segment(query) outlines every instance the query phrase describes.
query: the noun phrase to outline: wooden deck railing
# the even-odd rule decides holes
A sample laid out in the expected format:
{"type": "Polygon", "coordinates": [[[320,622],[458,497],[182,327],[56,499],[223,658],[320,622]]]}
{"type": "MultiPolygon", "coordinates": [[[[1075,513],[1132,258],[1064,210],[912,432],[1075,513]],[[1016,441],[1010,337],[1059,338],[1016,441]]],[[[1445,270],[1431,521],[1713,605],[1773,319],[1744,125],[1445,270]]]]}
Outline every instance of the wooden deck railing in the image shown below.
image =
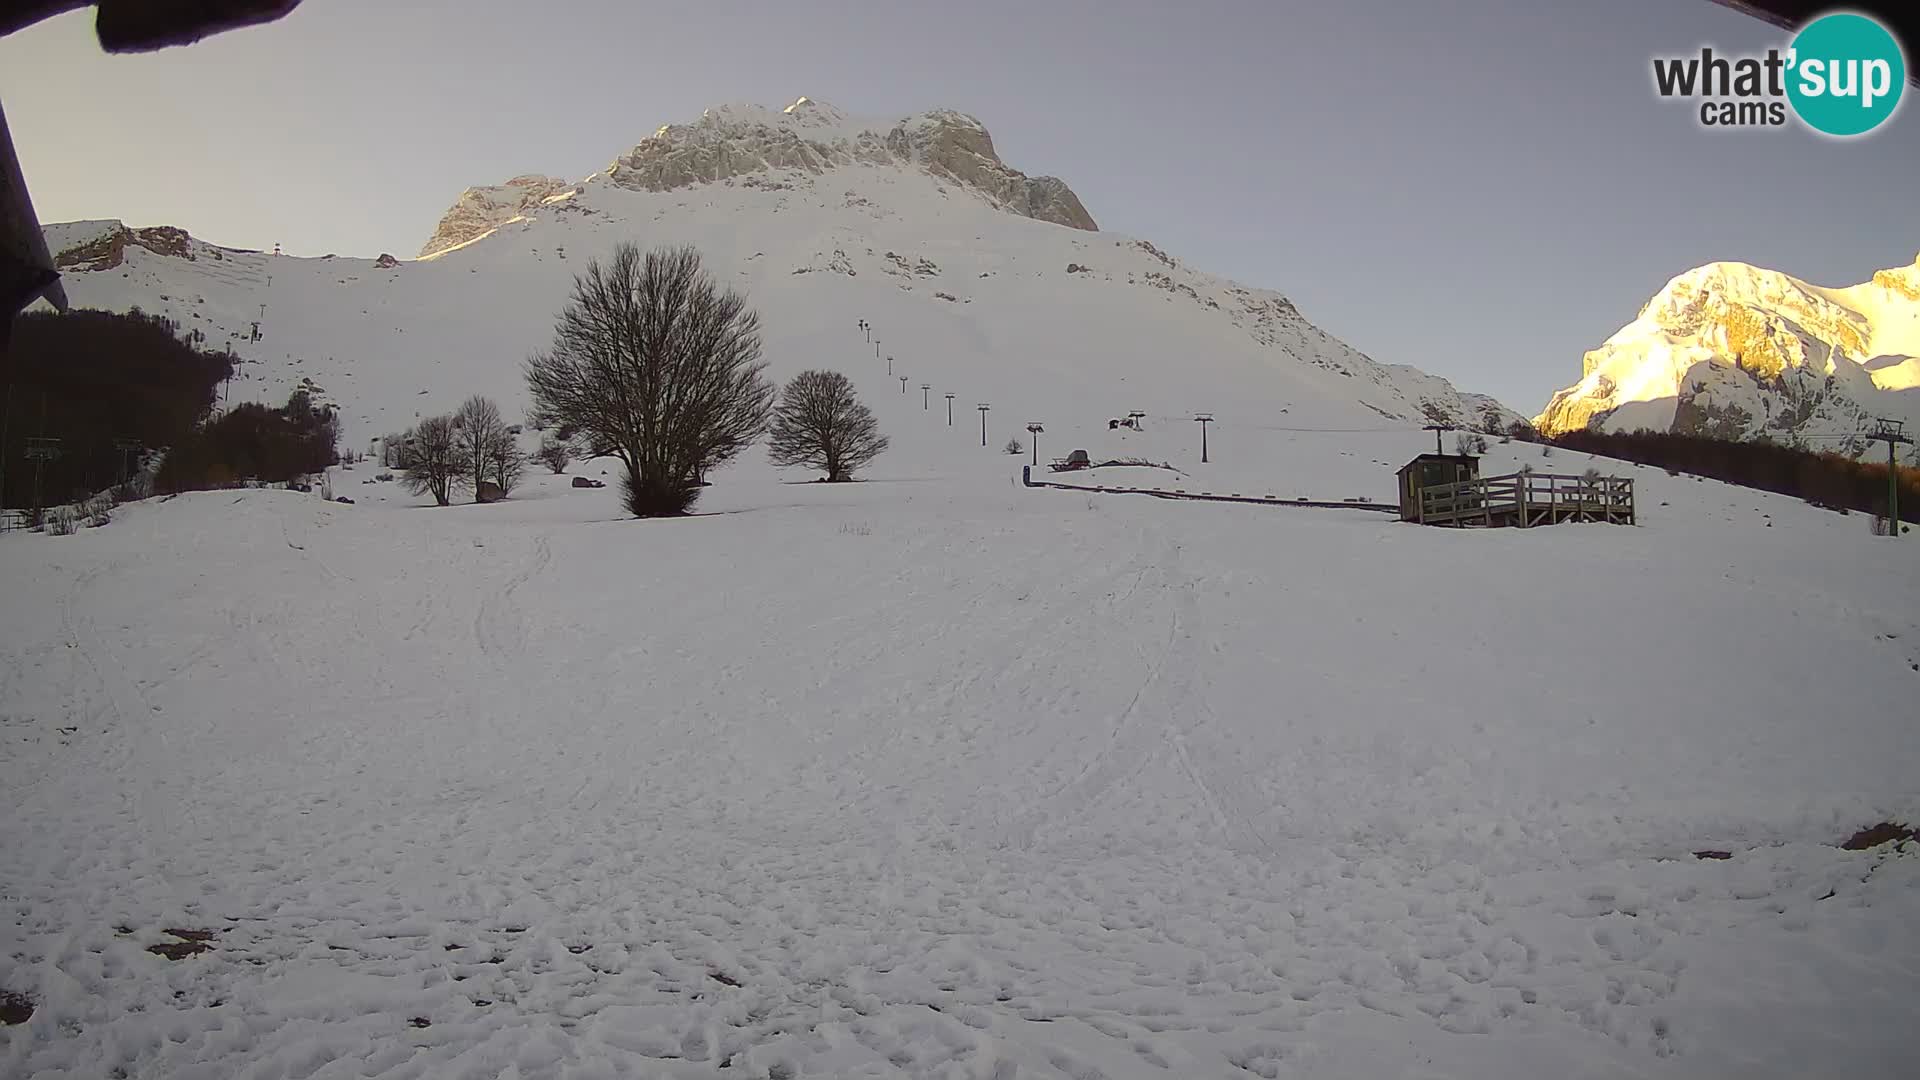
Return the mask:
{"type": "Polygon", "coordinates": [[[1500,527],[1529,527],[1567,522],[1635,523],[1633,482],[1630,478],[1537,473],[1514,473],[1422,488],[1415,521],[1430,525],[1500,527]]]}

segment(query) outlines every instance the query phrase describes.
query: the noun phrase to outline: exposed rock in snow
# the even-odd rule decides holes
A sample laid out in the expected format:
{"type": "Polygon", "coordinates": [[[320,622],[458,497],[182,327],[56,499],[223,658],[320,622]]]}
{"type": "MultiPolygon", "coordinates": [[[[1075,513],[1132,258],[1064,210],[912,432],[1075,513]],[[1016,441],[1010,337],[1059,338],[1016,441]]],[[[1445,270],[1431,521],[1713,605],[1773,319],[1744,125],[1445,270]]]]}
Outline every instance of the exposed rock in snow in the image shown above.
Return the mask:
{"type": "Polygon", "coordinates": [[[664,126],[609,166],[606,176],[617,186],[649,191],[664,191],[770,171],[786,170],[815,175],[850,166],[911,164],[979,191],[998,206],[1027,217],[1094,232],[1098,226],[1065,182],[1053,177],[1030,177],[1000,161],[985,126],[968,114],[941,109],[895,120],[850,118],[836,108],[803,97],[781,112],[745,104],[710,108],[693,124],[664,126]]]}
{"type": "Polygon", "coordinates": [[[433,234],[419,252],[423,258],[472,240],[510,220],[522,213],[568,191],[572,186],[568,181],[537,175],[524,175],[508,180],[504,185],[468,188],[442,218],[433,234]]]}
{"type": "Polygon", "coordinates": [[[1844,288],[1821,288],[1778,272],[1734,262],[1709,263],[1673,278],[1642,310],[1636,319],[1584,357],[1582,381],[1555,394],[1536,421],[1544,431],[1557,432],[1586,427],[1615,431],[1649,428],[1738,440],[1765,439],[1857,454],[1866,448],[1865,440],[1840,437],[1859,434],[1880,415],[1920,421],[1920,404],[1910,393],[1920,382],[1920,258],[1911,266],[1879,271],[1866,283],[1844,288]]]}
{"type": "Polygon", "coordinates": [[[48,229],[49,245],[55,252],[55,264],[63,271],[99,271],[117,267],[124,261],[126,248],[130,245],[144,248],[156,254],[191,260],[195,258],[190,236],[183,230],[168,225],[133,230],[116,220],[105,222],[71,223],[78,228],[71,230],[65,246],[55,245],[56,232],[48,229]],[[86,226],[102,226],[87,230],[86,226]]]}

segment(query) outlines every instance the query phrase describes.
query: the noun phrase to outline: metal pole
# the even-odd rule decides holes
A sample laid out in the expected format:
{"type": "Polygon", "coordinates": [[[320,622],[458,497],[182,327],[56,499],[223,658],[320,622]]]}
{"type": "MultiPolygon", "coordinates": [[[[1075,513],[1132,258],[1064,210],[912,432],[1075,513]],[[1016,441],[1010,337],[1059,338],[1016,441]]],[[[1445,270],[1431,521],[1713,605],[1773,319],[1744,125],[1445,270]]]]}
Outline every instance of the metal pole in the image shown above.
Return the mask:
{"type": "Polygon", "coordinates": [[[930,384],[922,384],[921,388],[923,391],[923,411],[930,409],[929,398],[930,384]]]}
{"type": "Polygon", "coordinates": [[[1203,435],[1203,453],[1202,462],[1205,463],[1209,462],[1208,451],[1207,434],[1208,426],[1204,421],[1202,425],[1203,435]]]}
{"type": "Polygon", "coordinates": [[[990,409],[990,405],[986,403],[981,403],[977,407],[980,412],[982,424],[981,444],[984,448],[987,444],[987,413],[990,409]]]}
{"type": "Polygon", "coordinates": [[[905,394],[907,390],[908,377],[903,375],[898,377],[902,384],[902,393],[905,394]]]}
{"type": "Polygon", "coordinates": [[[5,509],[5,481],[7,436],[10,424],[11,401],[13,384],[10,376],[7,383],[4,408],[0,408],[0,509],[5,509]]]}
{"type": "Polygon", "coordinates": [[[953,422],[952,411],[952,402],[956,395],[952,393],[944,394],[946,399],[947,407],[947,426],[952,426],[953,422]]]}
{"type": "Polygon", "coordinates": [[[1914,440],[1905,436],[1902,422],[1882,419],[1877,422],[1875,430],[1868,438],[1887,441],[1888,448],[1888,513],[1889,535],[1898,538],[1901,530],[1898,503],[1899,483],[1898,479],[1897,446],[1903,443],[1910,443],[1914,440]]]}
{"type": "Polygon", "coordinates": [[[1895,439],[1889,438],[1887,443],[1889,455],[1889,512],[1890,536],[1899,538],[1901,528],[1898,503],[1898,486],[1897,465],[1895,453],[1897,445],[1895,439]]]}

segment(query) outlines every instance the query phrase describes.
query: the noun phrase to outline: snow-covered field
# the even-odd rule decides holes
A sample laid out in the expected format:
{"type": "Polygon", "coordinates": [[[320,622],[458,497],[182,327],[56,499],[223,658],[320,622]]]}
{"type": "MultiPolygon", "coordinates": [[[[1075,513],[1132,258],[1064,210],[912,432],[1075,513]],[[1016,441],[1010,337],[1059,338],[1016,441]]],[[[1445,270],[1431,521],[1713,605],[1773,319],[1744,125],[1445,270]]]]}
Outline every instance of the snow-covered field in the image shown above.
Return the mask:
{"type": "MultiPolygon", "coordinates": [[[[1920,547],[1794,501],[1513,443],[1492,446],[1483,472],[1617,470],[1636,478],[1641,524],[1490,532],[1426,530],[1368,510],[1226,505],[1024,487],[1003,442],[1041,421],[1040,455],[1163,462],[1045,478],[1111,486],[1170,476],[1195,489],[1323,500],[1394,499],[1394,469],[1432,443],[1421,422],[1510,415],[1415,368],[1375,362],[1312,325],[1280,295],[1214,278],[1141,241],[1019,218],[919,169],[860,167],[640,193],[598,181],[433,260],[292,259],[199,246],[191,259],[130,246],[119,264],[67,274],[77,304],[162,313],[242,358],[234,395],[277,402],[297,386],[342,407],[350,449],[484,392],[520,416],[523,357],[543,345],[573,274],[621,240],[698,244],[721,281],[746,287],[767,328],[771,375],[827,366],[852,376],[894,445],[860,485],[809,485],[750,458],[715,474],[692,519],[625,521],[616,494],[543,475],[502,505],[430,508],[353,468],[331,478],[351,507],[283,490],[201,493],[120,508],[106,528],[0,539],[0,989],[34,1001],[25,1024],[0,1027],[0,1077],[388,1078],[689,1077],[1188,1078],[1903,1077],[1920,1057],[1920,852],[1837,848],[1861,825],[1919,818],[1920,547]],[[1208,464],[1190,410],[1215,410],[1208,464]],[[1106,429],[1130,409],[1146,411],[1144,432],[1106,429]]],[[[114,225],[78,222],[49,230],[56,252],[108,236],[114,225]]]]}
{"type": "MultiPolygon", "coordinates": [[[[1644,525],[1480,532],[1420,529],[1371,512],[1199,504],[1017,487],[1018,463],[905,400],[872,393],[896,448],[862,485],[797,485],[752,459],[718,475],[694,519],[622,521],[615,494],[545,476],[501,506],[428,509],[351,469],[333,479],[354,507],[280,491],[202,493],[121,508],[111,525],[68,537],[0,536],[0,986],[36,1000],[30,1021],[0,1030],[0,1075],[11,1077],[1508,1077],[1905,1076],[1920,1057],[1920,855],[1835,847],[1862,824],[1920,816],[1916,549],[1793,501],[1638,469],[1644,525]],[[148,951],[173,929],[213,931],[209,951],[174,961],[148,951]]],[[[1392,495],[1391,470],[1423,436],[1268,434],[1261,477],[1244,431],[1216,430],[1212,467],[1185,451],[1195,432],[1153,422],[1127,446],[1286,495],[1392,495]]],[[[1540,450],[1496,445],[1487,472],[1540,450]]],[[[1536,467],[1578,472],[1588,460],[1564,452],[1536,467]]]]}

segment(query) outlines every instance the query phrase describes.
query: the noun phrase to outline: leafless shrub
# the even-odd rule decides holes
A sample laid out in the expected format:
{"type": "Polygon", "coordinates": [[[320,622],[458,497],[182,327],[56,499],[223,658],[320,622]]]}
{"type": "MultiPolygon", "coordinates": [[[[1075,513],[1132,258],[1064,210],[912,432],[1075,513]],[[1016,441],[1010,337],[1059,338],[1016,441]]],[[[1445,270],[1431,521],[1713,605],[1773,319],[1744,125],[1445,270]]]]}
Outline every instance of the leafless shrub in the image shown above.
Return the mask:
{"type": "Polygon", "coordinates": [[[533,454],[533,458],[556,475],[564,473],[567,466],[575,457],[575,449],[569,442],[560,439],[550,432],[544,432],[538,448],[533,454]]]}

